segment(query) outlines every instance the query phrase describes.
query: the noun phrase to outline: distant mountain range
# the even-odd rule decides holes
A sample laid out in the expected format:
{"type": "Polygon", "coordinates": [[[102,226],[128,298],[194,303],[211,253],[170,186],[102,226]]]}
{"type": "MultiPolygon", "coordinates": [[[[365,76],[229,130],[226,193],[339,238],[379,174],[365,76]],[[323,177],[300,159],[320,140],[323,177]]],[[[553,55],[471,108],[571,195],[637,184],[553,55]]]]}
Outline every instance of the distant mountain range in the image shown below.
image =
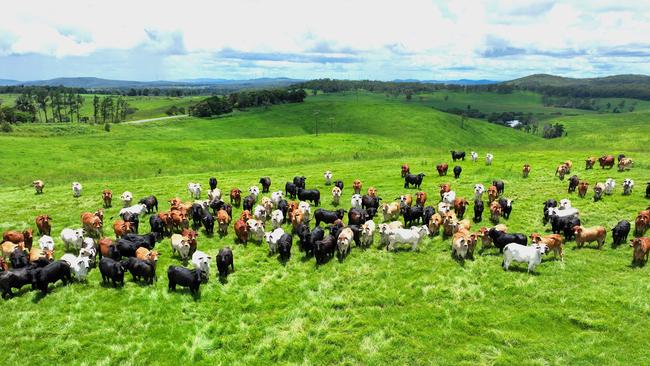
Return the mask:
{"type": "Polygon", "coordinates": [[[476,80],[474,79],[466,79],[444,80],[429,80],[407,79],[396,79],[392,82],[417,82],[431,84],[443,84],[466,85],[477,85],[496,84],[502,82],[500,81],[481,79],[476,80]]]}
{"type": "Polygon", "coordinates": [[[627,74],[593,78],[574,78],[564,77],[546,74],[536,74],[505,82],[505,83],[524,87],[551,86],[561,87],[568,86],[595,86],[628,85],[646,85],[650,86],[650,76],[635,74],[627,74]]]}
{"type": "Polygon", "coordinates": [[[118,80],[105,79],[92,77],[65,77],[46,80],[22,81],[0,79],[0,85],[9,86],[17,85],[34,86],[55,86],[74,87],[90,89],[113,88],[123,89],[126,88],[151,88],[174,87],[199,87],[220,86],[237,88],[254,87],[264,87],[285,86],[303,81],[299,79],[281,78],[262,78],[242,80],[220,79],[211,79],[207,78],[197,79],[188,79],[173,81],[140,81],[118,80]]]}

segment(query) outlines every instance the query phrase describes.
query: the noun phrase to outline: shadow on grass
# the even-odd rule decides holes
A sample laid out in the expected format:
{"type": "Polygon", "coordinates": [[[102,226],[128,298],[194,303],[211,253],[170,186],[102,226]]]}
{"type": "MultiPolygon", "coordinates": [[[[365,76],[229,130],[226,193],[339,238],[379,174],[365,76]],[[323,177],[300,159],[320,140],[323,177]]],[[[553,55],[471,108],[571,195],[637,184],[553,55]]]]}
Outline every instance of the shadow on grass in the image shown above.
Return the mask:
{"type": "Polygon", "coordinates": [[[168,288],[168,293],[175,293],[188,294],[192,297],[194,301],[197,301],[201,299],[201,293],[200,289],[198,290],[196,294],[193,294],[190,289],[191,288],[185,287],[181,287],[180,289],[172,290],[168,288]]]}
{"type": "Polygon", "coordinates": [[[527,266],[515,265],[511,264],[507,271],[505,270],[503,271],[508,272],[513,272],[526,273],[530,275],[537,276],[540,274],[536,271],[529,272],[527,266]]]}

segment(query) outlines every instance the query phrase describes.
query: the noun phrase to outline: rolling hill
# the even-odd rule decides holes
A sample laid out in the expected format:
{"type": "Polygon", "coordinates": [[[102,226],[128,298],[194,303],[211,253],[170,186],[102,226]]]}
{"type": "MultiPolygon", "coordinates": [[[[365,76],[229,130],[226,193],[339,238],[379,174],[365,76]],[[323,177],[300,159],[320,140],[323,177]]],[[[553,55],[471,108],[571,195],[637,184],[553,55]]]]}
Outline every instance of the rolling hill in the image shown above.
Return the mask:
{"type": "Polygon", "coordinates": [[[576,78],[564,77],[546,74],[536,74],[505,82],[504,83],[525,88],[544,86],[569,87],[570,86],[601,86],[624,85],[643,85],[650,88],[650,76],[629,74],[625,75],[616,75],[604,77],[592,78],[576,78]]]}

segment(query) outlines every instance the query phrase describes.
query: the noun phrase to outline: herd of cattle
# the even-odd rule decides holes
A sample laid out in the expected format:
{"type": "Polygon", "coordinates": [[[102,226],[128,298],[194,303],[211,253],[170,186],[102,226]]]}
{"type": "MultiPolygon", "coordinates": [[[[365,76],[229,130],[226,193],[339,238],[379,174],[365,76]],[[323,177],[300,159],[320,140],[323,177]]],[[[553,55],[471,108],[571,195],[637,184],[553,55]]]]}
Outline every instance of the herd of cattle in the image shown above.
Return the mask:
{"type": "MultiPolygon", "coordinates": [[[[98,267],[104,284],[123,285],[125,272],[130,272],[135,280],[152,284],[156,279],[156,264],[160,253],[153,247],[167,236],[171,241],[171,253],[185,264],[190,260],[194,268],[172,265],[167,269],[169,290],[175,290],[177,285],[189,288],[192,294],[197,294],[200,284],[208,281],[212,257],[198,249],[198,231],[202,226],[208,236],[214,235],[215,222],[220,236],[226,236],[232,222],[236,243],[267,242],[270,256],[277,254],[282,262],[290,259],[294,235],[301,251],[321,265],[336,255],[342,261],[353,247],[369,248],[378,232],[380,245],[388,250],[396,250],[400,244],[410,246],[414,251],[424,237],[439,235],[451,239],[451,255],[459,261],[472,258],[480,241],[481,251],[496,247],[503,255],[503,268],[507,270],[513,261],[527,263],[530,273],[549,250],[562,260],[565,241],[575,240],[578,247],[595,242],[600,249],[606,241],[607,230],[601,226],[586,228],[581,225],[579,212],[568,199],[544,201],[542,222],[551,224],[553,235],[513,233],[499,221],[510,217],[514,200],[504,197],[505,183],[495,179],[487,189],[481,184],[474,185],[473,219],[464,218],[469,201],[457,195],[448,183],[439,185],[439,203],[427,206],[428,194],[423,191],[401,195],[392,202],[383,203],[376,188],[370,186],[362,196],[362,181],[353,180],[350,208],[330,210],[319,208],[321,197],[319,189],[306,189],[306,176],[297,176],[280,191],[270,192],[270,177],[260,177],[261,193],[257,185],[251,186],[244,198],[240,189],[231,188],[227,203],[215,177],[210,178],[207,199],[201,200],[203,187],[198,183],[189,183],[187,187],[191,202],[184,202],[178,197],[169,200],[169,211],[159,211],[157,198],[152,195],[135,201],[132,192],[123,192],[119,198],[123,206],[112,226],[115,239],[104,236],[104,210],[80,214],[81,228],[64,228],[59,234],[67,252],[58,260],[54,260],[55,240],[51,237],[52,219],[46,214],[36,216],[35,223],[39,238],[34,246],[34,229],[4,232],[0,265],[0,286],[3,296],[13,296],[12,289],[30,285],[46,294],[49,285],[57,281],[85,280],[91,268],[98,267]],[[485,204],[482,197],[487,191],[489,219],[494,226],[471,231],[472,224],[482,223],[485,204]],[[148,214],[149,234],[139,234],[140,222],[148,214]],[[233,207],[242,207],[239,217],[233,220],[233,207]],[[374,223],[379,215],[381,224],[374,223]]],[[[650,208],[639,212],[634,222],[633,264],[644,264],[650,251],[650,239],[643,236],[650,222],[650,208]]],[[[234,269],[233,251],[225,246],[216,254],[216,265],[221,279],[234,269]]],[[[325,171],[325,185],[332,185],[331,202],[336,207],[340,206],[344,183],[340,180],[333,181],[332,171],[325,171]]],[[[401,169],[405,188],[413,187],[419,190],[426,174],[413,174],[405,163],[401,169]]],[[[622,219],[612,230],[614,246],[626,242],[632,224],[622,219]]],[[[594,185],[594,201],[614,193],[615,181],[611,179],[594,185]]],[[[581,198],[586,195],[588,183],[574,175],[569,178],[568,194],[577,191],[581,198]]],[[[610,155],[598,159],[591,157],[586,160],[586,169],[592,169],[597,160],[603,169],[614,167],[615,157],[610,155]]],[[[562,180],[573,168],[572,161],[566,161],[556,168],[556,174],[562,180]]],[[[620,154],[617,162],[620,171],[630,170],[633,161],[620,154]]],[[[113,193],[107,189],[102,192],[103,208],[112,207],[113,193]]],[[[84,188],[78,181],[71,184],[73,197],[81,197],[84,188]]],[[[631,194],[634,183],[631,179],[624,179],[623,195],[631,194]]],[[[32,182],[37,194],[43,194],[45,184],[39,180],[32,182]]],[[[451,151],[453,161],[465,160],[465,152],[451,151]]],[[[436,168],[440,177],[447,174],[448,164],[439,164],[436,168]]],[[[532,166],[525,164],[522,171],[524,178],[530,174],[532,166]]],[[[454,166],[454,177],[459,178],[463,168],[454,166]]],[[[492,165],[494,155],[486,154],[486,165],[492,165]]],[[[470,152],[472,161],[477,162],[478,153],[470,152]]],[[[650,181],[644,195],[650,199],[650,181]]]]}

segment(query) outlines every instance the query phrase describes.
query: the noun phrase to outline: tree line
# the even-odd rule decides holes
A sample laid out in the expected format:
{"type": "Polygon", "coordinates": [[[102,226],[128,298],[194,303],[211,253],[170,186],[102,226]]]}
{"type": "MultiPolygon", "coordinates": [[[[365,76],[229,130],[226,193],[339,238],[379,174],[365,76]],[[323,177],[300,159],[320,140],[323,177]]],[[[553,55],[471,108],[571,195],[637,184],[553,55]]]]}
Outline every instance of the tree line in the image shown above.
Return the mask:
{"type": "Polygon", "coordinates": [[[242,91],[223,96],[216,95],[205,99],[188,108],[190,115],[201,117],[207,117],[220,115],[230,113],[234,109],[244,110],[245,108],[264,106],[265,107],[276,104],[291,103],[299,103],[303,102],[307,95],[303,89],[273,89],[269,90],[242,91]]]}
{"type": "Polygon", "coordinates": [[[384,93],[390,96],[395,96],[404,95],[408,98],[414,94],[428,92],[433,92],[442,90],[476,92],[493,92],[501,94],[512,93],[516,86],[501,83],[495,84],[464,85],[456,84],[400,81],[353,80],[344,80],[324,78],[325,79],[317,79],[296,84],[291,87],[307,89],[329,93],[349,91],[364,90],[371,92],[384,93]]]}

